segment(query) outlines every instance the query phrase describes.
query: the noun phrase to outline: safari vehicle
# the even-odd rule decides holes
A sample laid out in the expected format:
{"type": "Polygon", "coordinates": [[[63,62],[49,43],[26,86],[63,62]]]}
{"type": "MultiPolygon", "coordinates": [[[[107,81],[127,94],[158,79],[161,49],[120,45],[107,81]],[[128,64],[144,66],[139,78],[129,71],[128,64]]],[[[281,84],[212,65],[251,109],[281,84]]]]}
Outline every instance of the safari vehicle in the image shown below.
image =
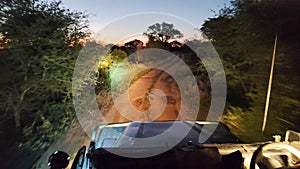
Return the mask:
{"type": "MultiPolygon", "coordinates": [[[[131,122],[112,124],[100,124],[94,128],[90,144],[88,148],[84,146],[78,151],[71,168],[78,169],[133,169],[137,168],[150,169],[235,169],[268,169],[291,168],[300,168],[300,133],[288,130],[284,141],[280,141],[280,139],[277,135],[275,141],[250,144],[244,144],[241,140],[231,133],[229,129],[223,124],[219,122],[183,121],[153,121],[151,122],[131,122]],[[149,142],[137,141],[142,138],[153,138],[163,133],[167,135],[159,139],[153,139],[149,142]],[[203,142],[199,142],[200,135],[208,138],[203,142]],[[189,130],[183,138],[178,138],[187,129],[189,130]],[[154,154],[162,149],[162,153],[154,154]],[[210,129],[215,129],[212,133],[210,129]],[[173,140],[179,140],[178,142],[173,140]]],[[[70,158],[62,152],[58,153],[56,152],[50,156],[48,165],[52,168],[65,168],[70,158]]]]}

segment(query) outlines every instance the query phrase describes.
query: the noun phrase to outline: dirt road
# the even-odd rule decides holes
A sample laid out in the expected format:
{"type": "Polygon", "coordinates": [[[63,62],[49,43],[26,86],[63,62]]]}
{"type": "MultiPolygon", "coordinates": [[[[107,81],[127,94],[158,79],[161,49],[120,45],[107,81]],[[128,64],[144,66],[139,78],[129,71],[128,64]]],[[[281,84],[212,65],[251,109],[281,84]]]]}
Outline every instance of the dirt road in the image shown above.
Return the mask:
{"type": "MultiPolygon", "coordinates": [[[[104,118],[108,121],[116,123],[116,122],[139,121],[157,121],[174,120],[178,120],[189,119],[183,114],[179,115],[180,107],[185,105],[181,105],[180,91],[176,82],[169,74],[164,71],[158,69],[154,69],[149,72],[143,76],[142,76],[129,87],[128,92],[128,96],[126,95],[121,99],[117,101],[118,103],[113,106],[109,113],[106,114],[104,118]]],[[[176,69],[176,62],[165,65],[164,70],[166,69],[170,72],[175,73],[176,69]]]]}

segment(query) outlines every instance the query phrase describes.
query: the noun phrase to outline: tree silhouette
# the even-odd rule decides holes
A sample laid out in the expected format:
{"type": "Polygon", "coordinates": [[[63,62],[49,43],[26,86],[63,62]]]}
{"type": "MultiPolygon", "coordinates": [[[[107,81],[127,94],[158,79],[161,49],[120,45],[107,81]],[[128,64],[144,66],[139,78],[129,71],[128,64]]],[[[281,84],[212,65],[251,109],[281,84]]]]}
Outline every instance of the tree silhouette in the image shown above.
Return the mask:
{"type": "Polygon", "coordinates": [[[165,23],[167,22],[164,22],[160,23],[156,23],[152,25],[149,26],[146,32],[144,32],[144,34],[150,37],[152,37],[163,42],[167,42],[170,39],[174,39],[183,37],[183,35],[179,30],[175,29],[173,24],[165,23]]]}

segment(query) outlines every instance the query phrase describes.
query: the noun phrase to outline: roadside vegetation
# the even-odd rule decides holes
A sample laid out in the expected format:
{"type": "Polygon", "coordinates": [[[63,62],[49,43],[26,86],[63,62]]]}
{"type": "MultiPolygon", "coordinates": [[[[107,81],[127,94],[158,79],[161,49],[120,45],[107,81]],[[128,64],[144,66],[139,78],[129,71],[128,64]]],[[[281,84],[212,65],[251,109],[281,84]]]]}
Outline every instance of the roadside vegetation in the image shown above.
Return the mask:
{"type": "Polygon", "coordinates": [[[89,35],[87,28],[88,28],[87,17],[84,13],[70,11],[61,7],[61,2],[52,1],[51,3],[37,0],[4,0],[0,2],[0,44],[1,48],[0,53],[1,58],[0,105],[1,118],[0,123],[1,150],[4,155],[2,160],[6,161],[1,168],[29,168],[42,152],[46,149],[60,136],[67,131],[75,116],[72,101],[71,82],[74,65],[78,55],[83,46],[82,40],[86,39],[89,35]],[[22,159],[20,163],[16,163],[14,157],[19,158],[21,153],[22,159]]]}
{"type": "Polygon", "coordinates": [[[300,78],[297,66],[300,62],[298,55],[300,38],[298,31],[300,27],[300,15],[296,14],[300,6],[300,2],[295,0],[289,1],[277,1],[265,0],[259,1],[235,0],[228,6],[220,10],[215,17],[207,19],[201,28],[203,32],[211,41],[218,52],[223,62],[227,77],[227,84],[228,88],[227,101],[228,107],[222,121],[226,123],[232,130],[237,135],[247,142],[262,140],[270,140],[272,135],[279,134],[283,136],[285,131],[289,129],[299,130],[300,112],[299,102],[300,100],[298,87],[300,78]],[[278,41],[276,53],[275,69],[268,118],[267,127],[264,133],[261,132],[262,123],[264,110],[272,56],[275,37],[276,33],[278,36],[278,41]]]}

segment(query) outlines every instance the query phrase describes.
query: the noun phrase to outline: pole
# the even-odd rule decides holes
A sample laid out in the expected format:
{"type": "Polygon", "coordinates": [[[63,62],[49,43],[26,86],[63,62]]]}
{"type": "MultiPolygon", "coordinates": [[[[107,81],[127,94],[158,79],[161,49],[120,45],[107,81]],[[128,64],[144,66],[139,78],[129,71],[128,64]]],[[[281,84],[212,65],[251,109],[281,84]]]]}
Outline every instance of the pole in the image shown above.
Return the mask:
{"type": "Polygon", "coordinates": [[[271,90],[272,86],[273,75],[275,59],[277,43],[277,32],[276,35],[274,45],[272,60],[270,74],[268,88],[266,100],[264,115],[263,123],[262,128],[262,132],[264,132],[266,127],[267,118],[269,106],[271,90]]]}

